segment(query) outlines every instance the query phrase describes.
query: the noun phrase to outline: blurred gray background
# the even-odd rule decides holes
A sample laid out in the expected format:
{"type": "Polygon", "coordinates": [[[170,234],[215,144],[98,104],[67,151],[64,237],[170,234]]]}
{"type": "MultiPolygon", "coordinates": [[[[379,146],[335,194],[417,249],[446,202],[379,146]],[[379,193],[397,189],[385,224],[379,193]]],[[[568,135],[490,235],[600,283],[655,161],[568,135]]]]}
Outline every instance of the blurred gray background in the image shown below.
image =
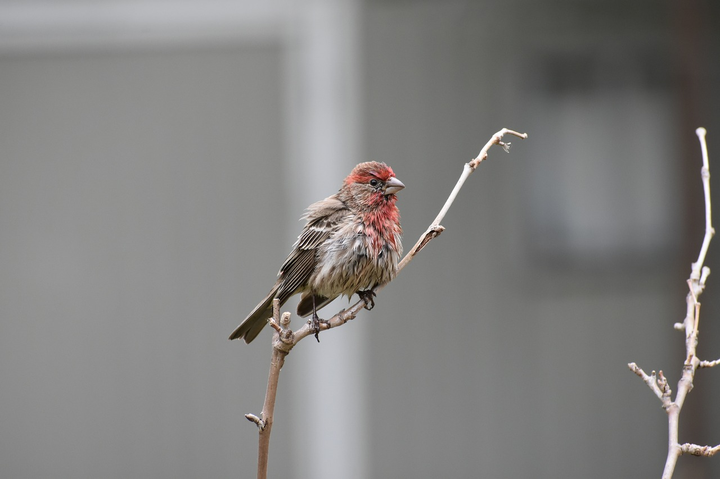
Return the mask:
{"type": "MultiPolygon", "coordinates": [[[[306,205],[334,193],[355,163],[369,159],[388,162],[407,187],[399,196],[407,250],[435,217],[466,163],[501,126],[529,132],[528,141],[514,140],[509,156],[496,147],[467,183],[443,224],[447,229],[378,298],[376,308],[347,325],[300,344],[289,357],[282,374],[271,447],[271,478],[659,478],[666,453],[666,417],[654,395],[625,365],[665,370],[675,390],[684,352],[682,337],[671,325],[684,316],[685,281],[704,234],[700,152],[694,128],[707,127],[716,198],[720,193],[720,4],[712,1],[290,1],[78,2],[0,2],[0,478],[150,478],[255,477],[257,432],[242,414],[261,410],[270,354],[268,331],[250,346],[226,338],[266,292],[303,223],[297,221],[306,205]]],[[[720,444],[720,368],[700,371],[681,417],[681,441],[720,444]]],[[[699,353],[705,360],[720,357],[720,277],[711,274],[703,302],[699,353]]],[[[719,478],[720,459],[681,457],[675,478],[719,478]]],[[[719,274],[720,239],[710,246],[709,265],[719,274]]],[[[328,316],[348,303],[340,300],[325,311],[328,316]]]]}

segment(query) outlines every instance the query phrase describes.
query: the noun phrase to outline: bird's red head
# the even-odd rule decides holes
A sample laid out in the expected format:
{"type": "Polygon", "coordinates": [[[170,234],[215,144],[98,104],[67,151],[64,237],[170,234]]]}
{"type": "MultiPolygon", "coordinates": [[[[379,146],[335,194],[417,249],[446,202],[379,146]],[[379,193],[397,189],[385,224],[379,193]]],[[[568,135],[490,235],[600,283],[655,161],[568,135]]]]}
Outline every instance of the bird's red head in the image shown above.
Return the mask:
{"type": "Polygon", "coordinates": [[[395,175],[391,167],[390,167],[384,163],[373,161],[358,164],[346,178],[344,183],[347,185],[354,183],[368,183],[373,179],[377,179],[386,183],[391,178],[395,177],[395,175]]]}

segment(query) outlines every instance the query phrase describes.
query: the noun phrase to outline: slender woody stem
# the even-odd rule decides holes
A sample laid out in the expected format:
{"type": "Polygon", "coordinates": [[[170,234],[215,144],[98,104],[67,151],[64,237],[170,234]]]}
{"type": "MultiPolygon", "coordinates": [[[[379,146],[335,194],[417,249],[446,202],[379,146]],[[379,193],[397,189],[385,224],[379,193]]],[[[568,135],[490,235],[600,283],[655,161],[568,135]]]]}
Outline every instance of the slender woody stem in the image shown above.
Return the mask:
{"type": "Polygon", "coordinates": [[[701,270],[706,256],[710,241],[714,235],[714,229],[712,226],[712,213],[711,206],[710,183],[709,160],[706,141],[706,129],[701,127],[695,131],[700,141],[703,160],[703,165],[701,173],[703,183],[705,206],[705,234],[698,258],[697,262],[693,264],[693,271],[692,278],[698,281],[701,277],[701,270]]]}
{"type": "Polygon", "coordinates": [[[257,479],[267,479],[270,436],[273,424],[274,412],[280,371],[284,363],[284,359],[289,352],[275,346],[275,342],[281,341],[282,330],[278,331],[281,321],[280,322],[279,304],[280,300],[277,297],[273,302],[273,317],[268,321],[276,331],[273,335],[273,344],[271,361],[266,394],[260,419],[253,415],[246,415],[246,418],[257,425],[259,430],[258,464],[257,479]]]}
{"type": "Polygon", "coordinates": [[[679,456],[684,452],[679,443],[679,417],[687,394],[692,390],[695,372],[700,362],[696,354],[696,350],[698,341],[700,304],[698,299],[705,286],[704,281],[699,281],[703,276],[705,280],[709,272],[703,274],[703,270],[710,271],[703,266],[709,245],[714,233],[711,220],[711,205],[709,164],[705,136],[706,132],[704,128],[699,128],[695,131],[700,141],[703,159],[701,174],[703,184],[705,205],[705,233],[697,261],[692,264],[690,277],[688,281],[689,290],[686,300],[688,306],[687,313],[684,323],[686,334],[686,358],[678,385],[675,401],[666,409],[668,414],[668,453],[662,479],[671,479],[679,456]]]}
{"type": "Polygon", "coordinates": [[[513,130],[503,128],[492,136],[491,138],[481,150],[477,157],[464,165],[463,171],[461,175],[442,208],[427,230],[422,234],[411,250],[407,253],[398,266],[398,272],[404,268],[415,256],[421,250],[426,246],[428,242],[441,234],[444,229],[440,224],[454,202],[459,192],[466,180],[477,168],[481,162],[487,159],[489,149],[494,145],[501,145],[507,152],[511,143],[502,143],[502,137],[506,134],[510,134],[518,137],[522,139],[528,139],[527,133],[519,133],[513,130]]]}
{"type": "Polygon", "coordinates": [[[684,453],[707,456],[711,456],[720,450],[720,445],[714,447],[691,444],[679,445],[679,417],[687,395],[693,388],[694,375],[698,367],[714,367],[719,361],[700,361],[696,353],[698,341],[700,308],[699,297],[704,290],[706,281],[710,271],[704,264],[709,245],[714,233],[711,218],[710,173],[704,128],[697,128],[696,133],[700,141],[703,159],[703,166],[701,172],[704,192],[705,208],[705,233],[697,261],[692,263],[690,277],[687,282],[689,291],[686,297],[686,316],[683,323],[676,324],[675,329],[685,330],[686,357],[674,402],[670,397],[670,392],[661,370],[659,374],[660,379],[656,379],[654,372],[649,376],[633,362],[628,365],[631,370],[638,374],[661,400],[668,415],[668,451],[662,479],[671,479],[679,456],[684,453]]]}
{"type": "Polygon", "coordinates": [[[522,139],[528,139],[527,133],[519,133],[515,131],[504,128],[494,134],[482,149],[475,159],[465,164],[463,171],[455,186],[443,207],[431,225],[431,227],[439,225],[444,218],[447,212],[453,203],[464,183],[471,173],[474,172],[481,162],[487,159],[489,149],[494,145],[501,145],[507,152],[511,143],[503,143],[501,140],[505,134],[510,134],[518,137],[522,139]]]}

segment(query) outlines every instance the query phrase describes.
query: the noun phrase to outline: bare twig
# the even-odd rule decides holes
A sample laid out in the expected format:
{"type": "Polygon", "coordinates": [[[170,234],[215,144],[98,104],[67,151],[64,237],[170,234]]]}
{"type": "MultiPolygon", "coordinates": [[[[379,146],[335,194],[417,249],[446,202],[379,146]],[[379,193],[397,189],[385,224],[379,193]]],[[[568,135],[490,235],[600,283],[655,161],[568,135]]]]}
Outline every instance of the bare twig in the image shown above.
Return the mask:
{"type": "Polygon", "coordinates": [[[705,234],[698,258],[691,266],[691,275],[687,282],[689,291],[686,297],[686,316],[682,323],[676,323],[673,328],[685,331],[686,357],[674,402],[671,398],[671,392],[662,373],[656,379],[654,370],[650,377],[634,363],[628,363],[629,368],[644,380],[644,381],[662,402],[668,416],[668,453],[662,479],[670,479],[673,475],[676,463],[681,454],[711,456],[720,451],[720,445],[714,447],[697,445],[688,443],[680,445],[678,440],[679,418],[686,396],[692,390],[695,372],[699,367],[704,368],[716,366],[720,361],[702,361],[698,359],[696,352],[698,341],[700,308],[699,297],[704,290],[710,271],[704,264],[710,241],[714,234],[711,218],[711,208],[709,163],[705,138],[706,132],[704,128],[698,128],[696,132],[700,141],[703,159],[703,166],[701,172],[704,191],[705,207],[705,234]]]}
{"type": "MultiPolygon", "coordinates": [[[[262,413],[260,418],[252,414],[245,414],[246,418],[257,425],[259,430],[258,479],[266,479],[267,475],[270,433],[272,428],[275,401],[280,370],[288,353],[299,341],[316,332],[308,321],[295,332],[289,330],[290,313],[285,312],[279,320],[279,299],[273,301],[273,316],[268,321],[275,331],[272,342],[273,350],[265,400],[262,413]]],[[[500,141],[506,133],[523,139],[527,139],[527,134],[503,128],[491,137],[475,159],[466,164],[459,180],[436,218],[398,265],[398,273],[433,239],[445,229],[440,224],[468,176],[487,158],[489,149],[494,145],[500,145],[507,152],[511,144],[500,141]]],[[[321,322],[319,326],[321,330],[337,327],[355,318],[359,312],[366,304],[364,300],[360,300],[348,308],[342,310],[325,322],[321,322]]],[[[381,290],[382,286],[372,290],[376,292],[381,290]]]]}
{"type": "Polygon", "coordinates": [[[681,452],[684,453],[699,456],[711,457],[720,451],[720,444],[714,447],[706,446],[701,446],[694,444],[685,443],[681,446],[681,452]]]}
{"type": "MultiPolygon", "coordinates": [[[[710,183],[709,160],[706,141],[706,131],[703,127],[696,129],[696,133],[700,141],[703,160],[703,166],[701,172],[704,190],[705,210],[705,234],[701,248],[698,256],[698,260],[692,265],[692,270],[691,279],[695,280],[704,288],[705,281],[700,281],[704,262],[710,242],[715,232],[712,226],[712,213],[711,206],[710,183]]],[[[709,273],[709,268],[704,276],[706,278],[709,273]]]]}
{"type": "Polygon", "coordinates": [[[671,401],[670,398],[672,392],[668,386],[667,381],[661,370],[658,376],[656,376],[656,372],[653,370],[649,376],[639,367],[634,362],[628,364],[629,368],[641,378],[662,402],[665,408],[669,407],[671,401]]]}
{"type": "Polygon", "coordinates": [[[698,368],[709,368],[714,367],[720,364],[720,359],[718,359],[713,361],[709,361],[703,360],[699,362],[698,368]]]}
{"type": "Polygon", "coordinates": [[[257,425],[259,430],[258,467],[257,475],[258,479],[267,479],[267,474],[270,436],[273,422],[276,397],[280,371],[284,363],[285,356],[290,352],[278,344],[286,344],[283,340],[285,330],[281,327],[284,319],[287,325],[289,316],[283,315],[283,320],[280,319],[279,306],[280,301],[277,297],[273,302],[273,317],[268,320],[269,324],[277,331],[273,334],[273,344],[271,362],[264,404],[260,418],[251,414],[245,414],[246,418],[257,425]]]}
{"type": "Polygon", "coordinates": [[[506,152],[509,152],[510,143],[504,143],[501,141],[504,135],[508,134],[516,136],[522,139],[528,139],[527,133],[519,133],[515,131],[504,128],[494,134],[491,138],[481,150],[476,158],[465,164],[463,171],[460,177],[441,210],[432,223],[408,253],[399,264],[399,270],[403,269],[414,257],[421,250],[427,245],[427,243],[439,235],[445,229],[440,224],[454,201],[467,178],[475,171],[481,162],[487,159],[489,149],[494,145],[501,145],[506,152]]]}

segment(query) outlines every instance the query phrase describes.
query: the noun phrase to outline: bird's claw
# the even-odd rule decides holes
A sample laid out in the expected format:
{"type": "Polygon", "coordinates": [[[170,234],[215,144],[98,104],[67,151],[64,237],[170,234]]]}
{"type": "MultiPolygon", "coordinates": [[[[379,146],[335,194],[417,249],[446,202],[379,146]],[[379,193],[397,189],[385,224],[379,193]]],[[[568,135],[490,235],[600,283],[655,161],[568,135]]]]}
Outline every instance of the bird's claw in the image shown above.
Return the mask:
{"type": "Polygon", "coordinates": [[[319,342],[319,334],[322,325],[326,326],[326,329],[330,327],[329,321],[319,318],[315,313],[310,321],[310,323],[312,328],[317,342],[319,342]]]}
{"type": "Polygon", "coordinates": [[[373,309],[375,305],[374,300],[376,293],[372,290],[367,290],[365,291],[358,291],[358,295],[365,304],[365,309],[369,310],[373,309]]]}

